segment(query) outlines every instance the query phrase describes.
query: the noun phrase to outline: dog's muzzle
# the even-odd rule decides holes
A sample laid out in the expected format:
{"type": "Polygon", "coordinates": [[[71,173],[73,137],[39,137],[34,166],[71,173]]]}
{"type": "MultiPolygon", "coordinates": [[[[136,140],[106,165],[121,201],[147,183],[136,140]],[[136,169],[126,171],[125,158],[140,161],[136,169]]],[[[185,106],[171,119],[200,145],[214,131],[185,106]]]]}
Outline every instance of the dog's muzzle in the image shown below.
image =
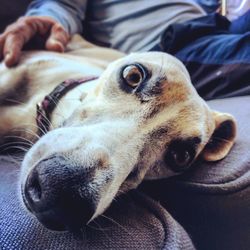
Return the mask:
{"type": "Polygon", "coordinates": [[[91,167],[85,167],[74,165],[67,159],[60,155],[55,155],[47,159],[40,161],[32,170],[27,177],[23,192],[24,193],[23,198],[27,207],[38,219],[43,225],[52,230],[68,230],[72,231],[78,229],[84,225],[90,220],[94,213],[96,208],[96,204],[95,202],[97,198],[96,193],[87,188],[89,182],[91,182],[95,169],[91,167]]]}

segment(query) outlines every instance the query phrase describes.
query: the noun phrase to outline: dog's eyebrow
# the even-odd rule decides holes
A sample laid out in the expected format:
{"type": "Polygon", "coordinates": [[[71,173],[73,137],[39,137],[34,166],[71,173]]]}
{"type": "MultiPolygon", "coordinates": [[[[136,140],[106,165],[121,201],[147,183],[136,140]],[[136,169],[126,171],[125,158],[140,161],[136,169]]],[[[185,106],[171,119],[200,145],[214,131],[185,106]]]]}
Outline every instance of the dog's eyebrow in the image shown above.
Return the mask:
{"type": "Polygon", "coordinates": [[[150,138],[150,140],[155,139],[160,139],[165,136],[166,136],[169,130],[169,126],[167,125],[160,127],[152,131],[149,136],[150,138]]]}
{"type": "Polygon", "coordinates": [[[151,77],[151,80],[147,81],[146,81],[140,86],[136,89],[135,94],[136,92],[138,96],[143,95],[143,94],[149,96],[158,96],[162,94],[163,90],[162,83],[167,80],[167,77],[165,76],[160,76],[153,80],[151,77]]]}
{"type": "Polygon", "coordinates": [[[162,104],[153,105],[149,111],[150,112],[148,112],[144,115],[144,119],[147,120],[151,119],[156,115],[162,111],[165,107],[166,105],[162,103],[162,104]]]}

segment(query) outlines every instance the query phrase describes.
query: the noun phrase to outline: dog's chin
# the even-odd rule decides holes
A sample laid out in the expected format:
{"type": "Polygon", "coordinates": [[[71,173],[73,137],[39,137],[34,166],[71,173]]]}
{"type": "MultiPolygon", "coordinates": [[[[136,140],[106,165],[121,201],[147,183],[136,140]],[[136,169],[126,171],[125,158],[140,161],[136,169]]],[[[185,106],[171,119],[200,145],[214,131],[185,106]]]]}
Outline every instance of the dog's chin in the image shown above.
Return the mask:
{"type": "Polygon", "coordinates": [[[36,215],[36,217],[42,225],[43,226],[49,230],[53,232],[64,232],[66,231],[72,233],[75,239],[79,240],[83,240],[84,236],[83,232],[84,232],[85,225],[71,225],[71,227],[63,225],[63,224],[58,221],[54,219],[49,219],[43,220],[45,219],[40,219],[38,215],[36,215]]]}
{"type": "Polygon", "coordinates": [[[63,224],[56,220],[52,217],[48,219],[44,219],[39,213],[34,213],[31,209],[22,191],[22,201],[24,205],[29,212],[30,213],[34,215],[43,226],[50,230],[55,231],[65,231],[68,229],[63,224]]]}
{"type": "Polygon", "coordinates": [[[52,231],[68,231],[74,233],[76,233],[82,230],[86,225],[86,223],[82,223],[81,220],[73,220],[69,222],[71,223],[64,224],[59,220],[56,217],[53,212],[49,211],[44,211],[46,212],[38,213],[33,213],[38,221],[46,228],[52,231]],[[46,213],[46,217],[45,215],[46,213]]]}
{"type": "Polygon", "coordinates": [[[52,217],[48,219],[49,218],[44,219],[40,214],[35,214],[36,217],[43,226],[52,231],[73,231],[77,229],[77,227],[74,228],[74,230],[66,227],[66,226],[52,217]]]}

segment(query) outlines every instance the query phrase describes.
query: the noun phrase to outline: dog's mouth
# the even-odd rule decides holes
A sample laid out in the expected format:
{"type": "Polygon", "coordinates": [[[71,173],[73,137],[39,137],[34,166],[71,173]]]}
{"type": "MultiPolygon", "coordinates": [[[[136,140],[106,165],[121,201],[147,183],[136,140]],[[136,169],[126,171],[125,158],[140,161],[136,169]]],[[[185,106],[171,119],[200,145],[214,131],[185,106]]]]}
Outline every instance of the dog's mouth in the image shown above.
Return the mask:
{"type": "MultiPolygon", "coordinates": [[[[57,220],[55,216],[48,211],[40,214],[35,214],[40,223],[48,229],[55,231],[67,231],[65,230],[71,231],[71,229],[66,227],[60,220],[57,220]]],[[[74,228],[76,228],[75,226],[74,228]]]]}

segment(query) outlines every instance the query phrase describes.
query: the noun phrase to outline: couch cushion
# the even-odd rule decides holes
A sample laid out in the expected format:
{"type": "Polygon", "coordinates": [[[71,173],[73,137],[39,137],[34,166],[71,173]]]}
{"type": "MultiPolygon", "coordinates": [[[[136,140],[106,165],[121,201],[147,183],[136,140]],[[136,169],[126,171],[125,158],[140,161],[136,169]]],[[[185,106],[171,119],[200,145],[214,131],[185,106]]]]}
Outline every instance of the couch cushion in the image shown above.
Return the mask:
{"type": "Polygon", "coordinates": [[[45,228],[21,206],[18,197],[18,182],[19,164],[15,164],[12,157],[6,157],[2,156],[0,159],[0,202],[1,206],[0,215],[0,231],[1,235],[0,240],[1,250],[18,250],[61,249],[59,250],[68,249],[160,249],[194,249],[191,240],[181,226],[169,215],[165,209],[151,199],[137,192],[131,192],[123,197],[118,199],[105,214],[105,217],[101,217],[88,225],[83,231],[82,240],[75,238],[73,234],[66,232],[54,232],[50,231],[45,228]]]}
{"type": "Polygon", "coordinates": [[[218,100],[207,102],[212,108],[224,112],[228,112],[234,115],[238,124],[238,133],[235,145],[228,156],[224,160],[213,163],[197,163],[192,170],[181,176],[166,180],[152,182],[148,182],[142,185],[141,189],[156,199],[161,201],[168,210],[184,227],[192,236],[194,243],[198,249],[233,249],[237,250],[250,249],[250,171],[250,96],[218,100]]]}

